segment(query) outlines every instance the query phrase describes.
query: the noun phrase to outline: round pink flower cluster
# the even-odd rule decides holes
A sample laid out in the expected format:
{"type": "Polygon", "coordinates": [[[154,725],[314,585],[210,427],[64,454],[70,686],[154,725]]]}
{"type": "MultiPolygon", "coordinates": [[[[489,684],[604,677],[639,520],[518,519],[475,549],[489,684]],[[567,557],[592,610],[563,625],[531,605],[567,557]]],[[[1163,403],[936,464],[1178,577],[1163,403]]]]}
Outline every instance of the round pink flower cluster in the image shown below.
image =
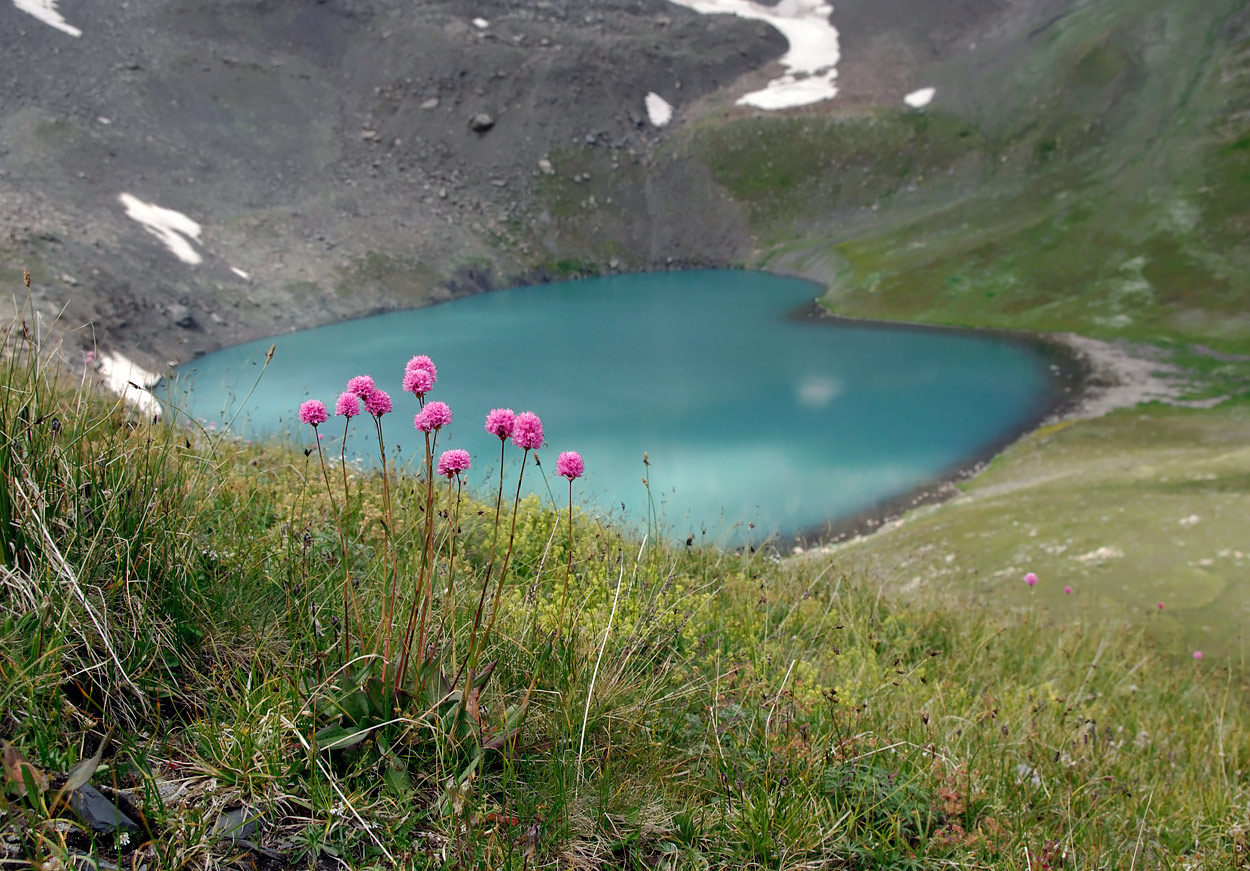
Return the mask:
{"type": "Polygon", "coordinates": [[[375,383],[373,377],[366,375],[359,375],[348,380],[347,387],[347,391],[362,399],[366,399],[371,392],[375,389],[375,383]]]}
{"type": "Polygon", "coordinates": [[[299,412],[299,418],[302,423],[309,424],[315,428],[320,424],[326,422],[328,415],[325,405],[319,400],[312,399],[304,402],[300,405],[299,412]]]}
{"type": "Polygon", "coordinates": [[[514,446],[526,450],[537,449],[541,447],[544,439],[543,429],[541,419],[531,411],[525,411],[516,416],[511,435],[514,446]]]}
{"type": "Polygon", "coordinates": [[[436,379],[429,370],[417,368],[407,370],[403,376],[402,389],[419,397],[423,396],[432,389],[436,379]]]}
{"type": "Polygon", "coordinates": [[[384,414],[392,411],[392,402],[390,397],[385,391],[375,388],[364,397],[365,408],[372,416],[379,417],[384,414]]]}
{"type": "Polygon", "coordinates": [[[471,462],[470,454],[464,449],[452,449],[444,452],[440,457],[437,464],[438,473],[448,478],[464,472],[470,468],[471,462]]]}
{"type": "Polygon", "coordinates": [[[435,401],[427,404],[414,418],[414,425],[416,429],[428,434],[450,424],[452,420],[452,413],[447,404],[440,401],[435,401]]]}
{"type": "Polygon", "coordinates": [[[517,417],[511,408],[497,408],[490,411],[487,416],[485,426],[487,432],[498,437],[502,441],[507,439],[512,433],[517,417]]]}
{"type": "Polygon", "coordinates": [[[350,418],[360,414],[360,402],[358,396],[349,391],[341,393],[336,403],[336,415],[344,416],[350,418]]]}
{"type": "Polygon", "coordinates": [[[574,451],[566,451],[559,454],[556,466],[557,474],[571,480],[581,477],[584,473],[584,462],[579,453],[574,451]]]}
{"type": "Polygon", "coordinates": [[[1024,581],[1029,587],[1035,586],[1038,582],[1038,576],[1032,572],[1028,572],[1024,577],[1024,581]]]}

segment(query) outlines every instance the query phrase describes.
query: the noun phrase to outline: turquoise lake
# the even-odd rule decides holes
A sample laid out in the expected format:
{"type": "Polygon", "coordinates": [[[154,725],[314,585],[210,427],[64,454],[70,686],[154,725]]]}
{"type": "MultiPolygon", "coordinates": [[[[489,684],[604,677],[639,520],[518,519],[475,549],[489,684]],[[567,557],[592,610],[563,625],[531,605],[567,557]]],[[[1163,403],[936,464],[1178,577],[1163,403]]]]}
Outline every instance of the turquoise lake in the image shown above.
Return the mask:
{"type": "MultiPolygon", "coordinates": [[[[1055,400],[1058,389],[1050,359],[1035,348],[993,335],[886,327],[795,317],[821,290],[813,283],[761,273],[715,270],[643,274],[566,282],[483,294],[428,308],[365,318],[228,348],[181,366],[168,390],[184,411],[219,430],[234,417],[233,433],[244,438],[287,434],[294,443],[312,446],[313,430],[297,423],[298,404],[319,397],[331,409],[349,377],[368,373],[393,397],[395,412],[383,418],[389,454],[411,475],[421,456],[423,437],[411,427],[418,401],[399,389],[405,363],[415,354],[428,354],[439,367],[439,381],[428,398],[448,402],[455,420],[439,437],[438,448],[465,447],[473,456],[471,479],[483,494],[498,474],[499,442],[482,428],[491,407],[536,411],[544,422],[547,446],[538,452],[557,505],[565,505],[567,484],[553,475],[557,452],[577,449],[585,459],[587,475],[575,485],[576,500],[617,524],[646,528],[646,475],[668,537],[723,544],[754,543],[772,534],[792,536],[861,514],[950,473],[1038,421],[1055,400]],[[253,387],[271,343],[277,353],[244,407],[238,405],[253,387]]],[[[351,424],[348,455],[377,462],[373,423],[364,416],[351,424]]],[[[329,456],[338,456],[343,420],[333,418],[320,428],[329,456]]],[[[531,464],[524,477],[530,491],[549,501],[548,489],[531,464]]],[[[507,463],[516,464],[521,453],[509,447],[507,463]]]]}

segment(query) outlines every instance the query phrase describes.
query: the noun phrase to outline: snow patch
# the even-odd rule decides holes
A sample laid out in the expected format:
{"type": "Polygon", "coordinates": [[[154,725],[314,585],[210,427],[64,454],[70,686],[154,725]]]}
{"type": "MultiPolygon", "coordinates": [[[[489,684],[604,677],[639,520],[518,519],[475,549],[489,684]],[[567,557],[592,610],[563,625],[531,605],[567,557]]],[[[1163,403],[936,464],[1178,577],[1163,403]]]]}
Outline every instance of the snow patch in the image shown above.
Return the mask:
{"type": "Polygon", "coordinates": [[[202,229],[201,225],[182,213],[142,201],[128,193],[121,193],[118,198],[125,208],[127,216],[143,225],[148,232],[155,236],[176,256],[185,263],[196,266],[204,259],[191,242],[198,241],[202,229]]]}
{"type": "Polygon", "coordinates": [[[928,105],[932,100],[936,93],[936,89],[932,87],[927,87],[911,92],[904,97],[904,102],[909,106],[915,108],[922,108],[928,105]]]}
{"type": "Polygon", "coordinates": [[[33,16],[45,23],[76,38],[83,36],[81,30],[67,23],[56,9],[57,0],[12,0],[16,8],[33,16]]]}
{"type": "Polygon", "coordinates": [[[249,273],[243,270],[236,267],[231,267],[231,271],[237,276],[246,281],[251,279],[249,273]]]}
{"type": "Polygon", "coordinates": [[[789,50],[779,61],[787,69],[787,74],[770,82],[764,89],[744,95],[736,103],[766,110],[775,110],[816,103],[836,96],[836,65],[840,59],[839,35],[828,19],[834,8],[823,0],[782,0],[772,7],[748,0],[670,0],[676,4],[703,14],[733,14],[744,18],[763,21],[778,29],[789,42],[789,50]]]}
{"type": "Polygon", "coordinates": [[[653,92],[649,92],[645,98],[645,105],[650,122],[657,127],[662,127],[668,124],[673,114],[673,107],[664,98],[653,92]]]}
{"type": "Polygon", "coordinates": [[[104,353],[98,357],[97,370],[105,386],[112,392],[118,395],[145,415],[151,418],[159,418],[163,412],[161,405],[149,388],[157,383],[159,376],[145,370],[124,356],[116,353],[104,353]]]}

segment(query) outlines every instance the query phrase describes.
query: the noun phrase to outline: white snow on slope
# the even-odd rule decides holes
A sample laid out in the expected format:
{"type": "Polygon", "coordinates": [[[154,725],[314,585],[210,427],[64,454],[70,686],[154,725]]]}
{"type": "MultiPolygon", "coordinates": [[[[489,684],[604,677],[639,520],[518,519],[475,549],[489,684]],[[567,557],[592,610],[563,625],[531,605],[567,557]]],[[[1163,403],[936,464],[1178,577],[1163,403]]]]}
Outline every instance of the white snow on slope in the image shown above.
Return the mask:
{"type": "Polygon", "coordinates": [[[665,126],[672,119],[673,107],[664,98],[653,92],[649,92],[645,98],[645,104],[650,122],[657,127],[665,126]]]}
{"type": "Polygon", "coordinates": [[[904,102],[909,106],[916,108],[922,108],[928,105],[932,100],[936,92],[935,88],[929,87],[916,90],[908,94],[904,98],[904,102]]]}
{"type": "Polygon", "coordinates": [[[836,65],[840,58],[839,35],[828,19],[834,8],[823,0],[782,0],[772,7],[748,0],[670,0],[677,4],[703,14],[724,13],[766,22],[781,32],[789,42],[789,50],[780,60],[788,74],[770,82],[764,89],[744,95],[736,102],[767,110],[773,110],[805,105],[829,99],[836,95],[836,65]]]}
{"type": "Polygon", "coordinates": [[[148,417],[153,418],[162,416],[162,407],[154,394],[147,389],[155,384],[160,379],[156,375],[143,369],[124,356],[114,353],[103,353],[98,359],[98,372],[105,386],[148,417]]]}
{"type": "Polygon", "coordinates": [[[179,212],[142,201],[128,193],[121,193],[117,199],[125,206],[127,216],[143,225],[148,232],[155,236],[176,256],[185,263],[193,265],[201,263],[203,258],[191,242],[198,241],[201,231],[201,225],[179,212]]]}
{"type": "Polygon", "coordinates": [[[12,0],[16,8],[37,18],[45,23],[74,37],[81,37],[82,31],[66,22],[56,9],[57,0],[12,0]]]}

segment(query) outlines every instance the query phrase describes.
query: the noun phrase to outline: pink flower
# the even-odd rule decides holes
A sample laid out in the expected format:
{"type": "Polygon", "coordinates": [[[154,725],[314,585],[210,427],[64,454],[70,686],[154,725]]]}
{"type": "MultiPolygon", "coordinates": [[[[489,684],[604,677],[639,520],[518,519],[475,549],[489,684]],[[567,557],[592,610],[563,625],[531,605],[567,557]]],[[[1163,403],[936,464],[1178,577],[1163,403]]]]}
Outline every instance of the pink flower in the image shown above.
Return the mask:
{"type": "Polygon", "coordinates": [[[1200,650],[1195,650],[1193,653],[1193,658],[1196,660],[1201,660],[1203,657],[1203,652],[1200,650]]]}
{"type": "Polygon", "coordinates": [[[348,392],[344,392],[337,398],[335,414],[350,418],[360,413],[360,404],[359,399],[354,393],[348,392]]]}
{"type": "Polygon", "coordinates": [[[375,417],[379,417],[384,414],[392,411],[392,402],[390,396],[384,391],[376,388],[364,397],[365,410],[375,417]]]}
{"type": "Polygon", "coordinates": [[[541,448],[543,441],[543,430],[540,418],[534,412],[526,411],[516,416],[512,434],[512,442],[519,448],[527,450],[541,448]]]}
{"type": "Polygon", "coordinates": [[[414,418],[414,424],[415,428],[427,434],[450,424],[452,420],[452,413],[447,404],[439,401],[435,401],[427,404],[414,418]]]}
{"type": "Polygon", "coordinates": [[[574,451],[567,451],[559,454],[556,466],[557,474],[571,480],[581,477],[584,473],[584,463],[580,454],[574,451]]]}
{"type": "Polygon", "coordinates": [[[364,400],[375,388],[375,383],[371,376],[365,375],[360,375],[350,379],[347,384],[347,391],[364,400]]]}
{"type": "Polygon", "coordinates": [[[1069,586],[1065,586],[1064,591],[1065,594],[1071,594],[1073,589],[1069,586]]]}
{"type": "Polygon", "coordinates": [[[438,473],[450,478],[457,474],[465,472],[470,468],[471,462],[470,454],[464,449],[452,449],[443,452],[438,461],[437,466],[438,473]]]}
{"type": "Polygon", "coordinates": [[[314,428],[328,419],[327,409],[321,401],[313,399],[303,402],[299,408],[299,419],[303,423],[312,425],[314,428]]]}
{"type": "Polygon", "coordinates": [[[1163,602],[1158,602],[1157,605],[1158,610],[1163,610],[1165,606],[1163,602]]]}
{"type": "Polygon", "coordinates": [[[1024,581],[1029,587],[1035,586],[1038,582],[1038,577],[1034,572],[1029,572],[1024,576],[1024,581]]]}
{"type": "Polygon", "coordinates": [[[436,378],[429,370],[418,368],[407,370],[403,378],[402,387],[405,392],[409,392],[419,397],[429,392],[435,383],[436,378]]]}
{"type": "Polygon", "coordinates": [[[507,439],[512,433],[516,418],[515,413],[509,408],[498,408],[490,411],[487,416],[485,427],[486,431],[498,437],[501,441],[507,439]]]}
{"type": "Polygon", "coordinates": [[[425,355],[417,355],[410,359],[406,365],[405,369],[405,373],[420,369],[426,371],[431,375],[432,383],[437,381],[437,369],[431,358],[425,355]]]}

